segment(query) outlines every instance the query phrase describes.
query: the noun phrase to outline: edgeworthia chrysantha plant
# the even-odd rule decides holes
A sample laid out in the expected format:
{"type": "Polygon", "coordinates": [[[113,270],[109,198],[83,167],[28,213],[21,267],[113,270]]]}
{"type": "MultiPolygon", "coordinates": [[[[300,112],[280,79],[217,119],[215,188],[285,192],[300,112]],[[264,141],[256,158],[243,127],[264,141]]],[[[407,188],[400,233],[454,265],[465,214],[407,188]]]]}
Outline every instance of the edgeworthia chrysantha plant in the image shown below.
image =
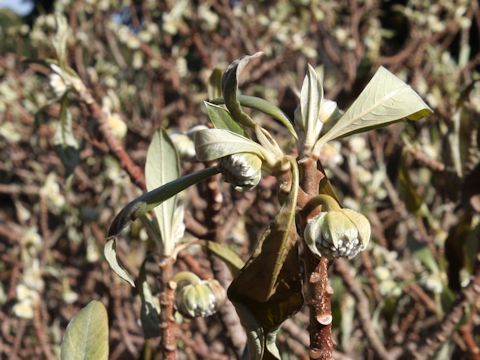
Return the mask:
{"type": "MultiPolygon", "coordinates": [[[[323,98],[322,76],[318,76],[313,67],[309,65],[300,93],[300,100],[293,123],[279,108],[263,99],[240,94],[238,85],[241,71],[262,54],[258,53],[233,61],[220,78],[220,72],[215,70],[209,82],[209,93],[212,98],[205,105],[207,114],[214,128],[199,129],[193,134],[196,157],[208,166],[202,170],[180,177],[180,168],[174,146],[165,131],[159,131],[154,136],[148,152],[146,169],[148,192],[129,203],[114,219],[110,228],[105,253],[110,265],[119,276],[133,284],[133,278],[118,262],[115,249],[115,240],[120,231],[135,219],[141,218],[158,244],[161,255],[175,258],[177,253],[188,245],[176,243],[183,233],[182,213],[175,196],[188,187],[219,173],[240,192],[254,188],[265,174],[277,177],[280,211],[262,235],[246,263],[224,246],[203,240],[192,241],[204,246],[228,264],[234,278],[228,290],[228,297],[233,302],[248,335],[248,356],[252,359],[280,359],[280,354],[275,344],[276,335],[282,323],[303,306],[301,258],[298,251],[299,239],[304,239],[306,246],[305,255],[321,263],[326,258],[332,260],[338,257],[352,257],[366,248],[370,237],[370,225],[365,215],[341,207],[318,159],[323,145],[328,141],[389,124],[404,119],[415,120],[430,114],[431,110],[411,88],[384,68],[380,68],[358,98],[345,113],[341,112],[334,101],[323,98]],[[299,154],[289,154],[256,119],[255,112],[261,112],[285,127],[296,141],[299,154]],[[300,194],[300,188],[304,191],[307,162],[314,165],[313,170],[323,176],[318,187],[300,194]],[[320,212],[308,217],[304,211],[307,206],[321,206],[320,212]],[[154,209],[156,221],[152,222],[147,214],[154,209]]],[[[192,273],[183,273],[177,277],[179,288],[176,293],[177,308],[187,316],[207,316],[216,311],[222,300],[222,292],[214,280],[202,281],[192,273]]],[[[157,335],[158,310],[147,282],[144,263],[136,282],[142,297],[142,325],[146,334],[157,335]]]]}

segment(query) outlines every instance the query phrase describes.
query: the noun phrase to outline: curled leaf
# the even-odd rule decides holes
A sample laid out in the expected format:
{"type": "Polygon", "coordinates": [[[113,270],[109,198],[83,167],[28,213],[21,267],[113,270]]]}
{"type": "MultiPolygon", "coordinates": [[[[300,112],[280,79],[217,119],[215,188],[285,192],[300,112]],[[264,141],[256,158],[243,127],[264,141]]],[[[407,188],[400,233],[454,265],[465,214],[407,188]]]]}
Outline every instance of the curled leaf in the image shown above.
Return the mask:
{"type": "Polygon", "coordinates": [[[207,108],[207,113],[209,117],[215,128],[220,129],[229,130],[240,135],[245,136],[245,132],[239,124],[233,119],[228,111],[222,107],[205,101],[206,110],[207,108]]]}
{"type": "Polygon", "coordinates": [[[116,237],[108,239],[104,247],[104,255],[111,269],[121,278],[129,283],[133,288],[135,285],[133,278],[127,270],[121,265],[116,252],[116,237]]]}
{"type": "Polygon", "coordinates": [[[233,119],[234,119],[244,126],[249,127],[253,127],[255,123],[241,108],[237,93],[238,91],[238,82],[240,73],[251,60],[257,58],[263,54],[262,52],[258,52],[250,56],[246,56],[231,63],[225,72],[222,79],[222,87],[223,97],[225,101],[225,105],[232,115],[233,119]]]}
{"type": "Polygon", "coordinates": [[[252,153],[265,160],[269,155],[263,147],[249,139],[233,132],[228,130],[218,129],[206,129],[195,132],[195,146],[197,157],[200,161],[211,161],[230,155],[240,153],[252,153]]]}
{"type": "MultiPolygon", "coordinates": [[[[248,107],[262,112],[270,116],[274,119],[278,121],[285,126],[292,136],[296,139],[298,139],[297,134],[290,120],[286,114],[279,108],[273,104],[264,99],[258,97],[252,96],[242,95],[238,95],[238,100],[242,106],[248,107]]],[[[222,98],[216,98],[210,102],[213,104],[224,104],[225,100],[222,98]]]]}
{"type": "Polygon", "coordinates": [[[117,215],[110,226],[108,233],[108,237],[116,236],[131,222],[142,216],[159,205],[163,202],[176,194],[197,183],[219,173],[221,171],[219,167],[211,167],[179,178],[146,193],[135,199],[125,206],[117,215]]]}

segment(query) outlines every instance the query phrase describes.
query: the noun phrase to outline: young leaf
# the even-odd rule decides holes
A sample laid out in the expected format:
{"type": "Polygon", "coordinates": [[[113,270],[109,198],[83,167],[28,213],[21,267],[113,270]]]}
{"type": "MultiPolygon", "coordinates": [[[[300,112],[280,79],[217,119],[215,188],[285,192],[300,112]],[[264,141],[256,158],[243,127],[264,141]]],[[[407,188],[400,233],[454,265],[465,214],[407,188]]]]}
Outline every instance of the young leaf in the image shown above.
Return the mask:
{"type": "Polygon", "coordinates": [[[225,109],[221,107],[208,102],[205,102],[206,109],[209,117],[215,128],[220,129],[229,130],[235,133],[240,135],[245,136],[245,132],[242,128],[231,116],[229,112],[225,109]]]}
{"type": "Polygon", "coordinates": [[[303,139],[303,147],[308,150],[312,148],[320,133],[322,126],[322,124],[319,118],[320,107],[323,99],[323,87],[320,80],[319,80],[314,68],[310,65],[308,65],[308,71],[302,86],[300,98],[300,116],[295,118],[296,126],[301,130],[303,139]]]}
{"type": "Polygon", "coordinates": [[[240,258],[238,254],[229,247],[225,245],[210,241],[201,240],[201,244],[207,249],[223,261],[227,265],[231,272],[233,276],[236,276],[239,272],[241,268],[245,265],[244,261],[240,258]]]}
{"type": "Polygon", "coordinates": [[[237,93],[238,91],[238,82],[240,73],[251,60],[257,58],[263,54],[262,52],[258,52],[253,55],[246,56],[231,63],[225,72],[222,79],[222,91],[226,106],[234,119],[244,126],[249,127],[253,127],[255,123],[241,108],[237,93]]]}
{"type": "MultiPolygon", "coordinates": [[[[238,95],[238,100],[242,106],[248,107],[262,112],[270,116],[274,119],[278,121],[286,127],[292,136],[296,139],[298,139],[296,132],[290,120],[286,114],[279,108],[271,103],[261,98],[253,96],[242,95],[238,95]]],[[[223,98],[216,98],[210,102],[213,104],[224,104],[225,102],[223,98]]]]}
{"type": "Polygon", "coordinates": [[[156,298],[153,295],[147,280],[146,268],[147,259],[145,259],[141,267],[139,275],[136,281],[141,299],[141,315],[140,319],[145,338],[147,339],[160,336],[161,332],[160,325],[161,321],[159,316],[160,312],[160,308],[156,298]]]}
{"type": "MultiPolygon", "coordinates": [[[[147,152],[145,170],[147,190],[152,190],[180,177],[180,161],[174,145],[164,129],[155,132],[147,152]]],[[[176,194],[154,209],[161,236],[161,247],[163,255],[167,256],[171,254],[175,246],[177,232],[175,228],[175,214],[177,207],[176,194]]]]}
{"type": "Polygon", "coordinates": [[[72,115],[68,108],[69,104],[66,92],[61,99],[60,121],[55,132],[53,139],[53,143],[65,167],[67,174],[68,175],[72,173],[80,158],[78,142],[74,136],[72,125],[72,115]]]}
{"type": "Polygon", "coordinates": [[[112,236],[106,243],[104,247],[104,255],[110,267],[119,277],[128,282],[131,286],[135,287],[134,281],[132,276],[128,272],[120,263],[117,256],[116,249],[116,238],[112,236]]]}
{"type": "Polygon", "coordinates": [[[104,305],[98,301],[91,301],[88,305],[81,310],[69,323],[62,341],[61,348],[61,360],[104,360],[108,359],[108,316],[104,305]]]}
{"type": "Polygon", "coordinates": [[[222,69],[221,69],[217,67],[212,72],[209,78],[208,83],[207,89],[208,95],[208,99],[214,99],[220,97],[222,93],[222,77],[223,73],[222,69]]]}
{"type": "Polygon", "coordinates": [[[324,134],[317,142],[315,146],[314,153],[318,154],[322,145],[331,140],[357,133],[384,126],[393,122],[406,118],[412,120],[417,120],[432,114],[431,110],[413,89],[383,67],[380,67],[376,73],[356,100],[344,114],[329,131],[324,134]]]}
{"type": "Polygon", "coordinates": [[[197,183],[221,172],[220,168],[217,166],[215,167],[207,168],[197,172],[179,178],[146,193],[135,199],[125,206],[117,215],[110,226],[107,237],[113,237],[119,234],[128,224],[156,207],[166,200],[189,187],[197,183]]]}
{"type": "Polygon", "coordinates": [[[264,148],[258,144],[247,138],[228,130],[218,129],[206,129],[195,132],[195,148],[198,160],[203,161],[211,161],[230,155],[244,152],[257,154],[261,159],[266,159],[268,155],[264,148]]]}

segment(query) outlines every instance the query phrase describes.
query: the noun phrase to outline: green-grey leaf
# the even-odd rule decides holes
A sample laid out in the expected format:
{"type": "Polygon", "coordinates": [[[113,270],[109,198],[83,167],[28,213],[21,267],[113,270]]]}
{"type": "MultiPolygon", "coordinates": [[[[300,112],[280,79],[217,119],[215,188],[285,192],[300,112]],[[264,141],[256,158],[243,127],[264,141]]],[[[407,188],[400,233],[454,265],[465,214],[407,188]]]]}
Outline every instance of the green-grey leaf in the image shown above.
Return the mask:
{"type": "Polygon", "coordinates": [[[141,311],[140,318],[143,331],[146,339],[160,336],[161,332],[160,323],[160,309],[158,301],[153,295],[147,280],[146,267],[147,259],[145,259],[141,267],[139,276],[136,281],[141,299],[141,311]]]}
{"type": "Polygon", "coordinates": [[[55,15],[56,29],[56,33],[53,40],[53,43],[59,62],[61,68],[64,69],[66,65],[67,48],[67,44],[69,33],[69,29],[68,25],[67,20],[59,11],[55,15]]]}
{"type": "Polygon", "coordinates": [[[239,124],[233,119],[228,111],[222,107],[205,101],[205,104],[209,118],[212,122],[216,129],[220,129],[229,130],[240,135],[245,136],[245,132],[239,124]]]}
{"type": "Polygon", "coordinates": [[[406,118],[412,120],[417,120],[432,114],[431,110],[413,89],[383,67],[380,67],[376,73],[356,100],[331,129],[327,132],[317,141],[314,152],[318,153],[322,145],[327,142],[338,138],[380,127],[385,126],[393,122],[406,118]]]}
{"type": "Polygon", "coordinates": [[[72,173],[80,158],[78,141],[74,138],[72,123],[72,115],[68,108],[69,104],[66,92],[61,99],[60,120],[58,124],[52,141],[66,169],[68,174],[72,173]]]}
{"type": "Polygon", "coordinates": [[[238,82],[240,73],[251,60],[257,58],[263,54],[262,52],[258,52],[253,55],[246,56],[231,63],[225,72],[222,79],[222,87],[223,97],[225,101],[225,105],[232,115],[233,119],[237,121],[244,126],[253,127],[255,123],[241,108],[237,93],[238,93],[238,82]]]}
{"type": "Polygon", "coordinates": [[[197,172],[179,178],[146,193],[135,199],[125,206],[117,215],[110,226],[107,237],[112,237],[118,235],[128,224],[156,207],[166,200],[189,187],[197,183],[221,172],[221,169],[217,166],[201,170],[197,172]]]}
{"type": "Polygon", "coordinates": [[[200,242],[204,247],[210,251],[224,262],[229,268],[233,276],[236,276],[240,270],[245,264],[244,262],[236,252],[229,247],[223,244],[215,243],[217,242],[201,240],[200,242]]]}
{"type": "Polygon", "coordinates": [[[61,360],[104,360],[108,359],[109,348],[108,347],[108,316],[104,305],[98,301],[91,301],[88,305],[81,310],[69,323],[62,341],[61,348],[61,360]]]}
{"type": "Polygon", "coordinates": [[[321,81],[320,81],[314,68],[310,65],[308,65],[308,71],[303,82],[300,97],[300,117],[297,116],[295,120],[297,126],[302,132],[302,137],[304,137],[304,141],[303,145],[305,149],[311,149],[318,137],[322,128],[322,124],[319,118],[319,112],[323,97],[323,87],[321,81]]]}
{"type": "Polygon", "coordinates": [[[104,255],[110,267],[119,277],[128,282],[131,286],[135,287],[133,278],[125,268],[121,265],[117,256],[116,249],[116,237],[111,237],[113,238],[108,239],[104,247],[104,255]]]}
{"type": "Polygon", "coordinates": [[[209,78],[208,83],[207,90],[209,99],[214,99],[220,97],[222,93],[222,80],[223,70],[218,67],[212,71],[212,73],[209,78]]]}
{"type": "MultiPolygon", "coordinates": [[[[152,190],[180,177],[180,161],[175,146],[164,129],[155,132],[148,149],[145,168],[146,182],[147,190],[152,190]]],[[[179,239],[175,239],[176,232],[174,219],[177,206],[176,196],[173,196],[154,209],[161,236],[161,244],[162,254],[167,256],[171,254],[175,246],[175,242],[179,239]]]]}
{"type": "Polygon", "coordinates": [[[254,153],[264,160],[268,155],[265,150],[258,144],[247,138],[228,130],[218,129],[204,129],[195,133],[195,148],[198,160],[203,161],[211,161],[230,155],[243,152],[254,153]]]}
{"type": "MultiPolygon", "coordinates": [[[[277,120],[286,127],[292,136],[296,139],[298,139],[297,134],[290,120],[286,114],[279,108],[273,104],[261,98],[253,96],[242,95],[238,95],[238,100],[242,106],[248,107],[257,110],[266,114],[277,120]]],[[[224,104],[225,102],[223,98],[216,98],[210,102],[216,104],[224,104]]]]}

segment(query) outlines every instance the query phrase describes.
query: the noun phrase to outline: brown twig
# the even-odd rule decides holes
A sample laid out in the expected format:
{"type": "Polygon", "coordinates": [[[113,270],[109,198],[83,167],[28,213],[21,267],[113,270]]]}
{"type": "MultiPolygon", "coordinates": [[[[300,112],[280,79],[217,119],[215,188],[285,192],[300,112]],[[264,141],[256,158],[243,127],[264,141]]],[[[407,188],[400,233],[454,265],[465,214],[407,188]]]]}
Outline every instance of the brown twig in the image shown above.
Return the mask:
{"type": "MultiPolygon", "coordinates": [[[[210,231],[210,235],[213,240],[218,243],[225,243],[226,237],[226,233],[222,232],[221,225],[224,221],[220,211],[223,205],[223,196],[219,187],[219,176],[214,176],[207,181],[207,193],[208,205],[206,211],[207,220],[207,225],[210,231]]],[[[219,310],[222,322],[228,333],[228,337],[237,357],[240,358],[243,352],[246,342],[246,336],[241,325],[240,320],[231,301],[227,301],[219,310]]],[[[232,277],[226,265],[212,254],[209,254],[209,258],[215,277],[225,289],[228,287],[232,281],[232,277]]]]}
{"type": "Polygon", "coordinates": [[[463,290],[461,294],[457,299],[452,307],[434,331],[429,332],[428,338],[419,346],[415,343],[407,344],[407,348],[411,357],[420,360],[430,359],[453,333],[457,327],[462,317],[465,313],[467,309],[480,295],[480,265],[477,263],[475,275],[468,286],[463,290]]]}
{"type": "Polygon", "coordinates": [[[341,277],[348,291],[352,294],[356,301],[355,305],[361,328],[368,340],[370,345],[380,359],[393,359],[392,355],[387,351],[378,335],[373,327],[371,319],[372,319],[369,307],[369,302],[360,285],[353,277],[350,271],[350,267],[347,261],[343,259],[336,259],[334,266],[335,270],[341,277]]]}
{"type": "Polygon", "coordinates": [[[133,182],[143,190],[146,191],[146,185],[143,170],[134,163],[126,151],[122,143],[113,135],[108,124],[108,118],[106,114],[92,96],[90,92],[85,88],[81,88],[76,91],[87,106],[92,115],[98,123],[99,129],[111,151],[117,158],[119,160],[122,167],[128,174],[133,182]]]}
{"type": "Polygon", "coordinates": [[[53,355],[52,350],[50,346],[50,342],[48,338],[48,329],[45,325],[42,318],[42,304],[39,304],[34,308],[33,326],[34,327],[36,336],[42,350],[45,359],[50,360],[55,360],[55,356],[53,355]]]}
{"type": "Polygon", "coordinates": [[[160,295],[160,302],[161,310],[160,314],[161,324],[161,347],[162,359],[169,360],[176,360],[176,327],[174,315],[174,296],[176,285],[176,283],[171,280],[173,276],[173,262],[169,259],[164,259],[160,264],[160,282],[162,285],[162,291],[160,295]]]}
{"type": "MultiPolygon", "coordinates": [[[[323,359],[321,360],[333,359],[333,350],[334,342],[332,338],[332,332],[331,328],[332,324],[331,301],[333,290],[329,283],[328,276],[328,260],[324,256],[319,260],[314,257],[308,250],[305,254],[306,280],[308,289],[307,302],[310,308],[310,323],[309,327],[310,335],[310,347],[309,354],[311,359],[323,359]]],[[[299,162],[301,176],[300,181],[300,189],[298,203],[299,207],[303,209],[307,204],[309,199],[318,194],[319,190],[320,182],[325,176],[317,167],[317,161],[310,158],[303,158],[299,162]]],[[[305,223],[310,214],[303,214],[305,223]]],[[[301,234],[305,224],[299,224],[301,234]]]]}

